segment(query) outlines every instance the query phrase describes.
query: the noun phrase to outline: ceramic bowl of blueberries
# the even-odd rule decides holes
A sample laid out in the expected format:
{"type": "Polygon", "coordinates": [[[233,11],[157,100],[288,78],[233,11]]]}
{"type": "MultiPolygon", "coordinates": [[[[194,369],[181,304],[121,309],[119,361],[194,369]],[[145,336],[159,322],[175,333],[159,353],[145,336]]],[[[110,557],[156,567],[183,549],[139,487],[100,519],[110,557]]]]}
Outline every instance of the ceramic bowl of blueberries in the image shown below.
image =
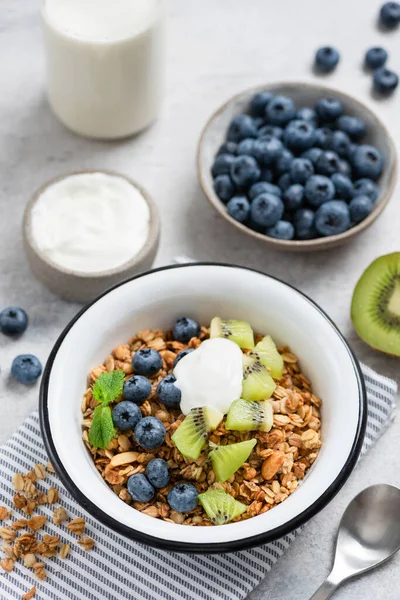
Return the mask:
{"type": "Polygon", "coordinates": [[[272,277],[244,267],[198,263],[160,268],[134,277],[116,286],[82,309],[61,334],[50,354],[42,379],[39,406],[42,433],[48,455],[59,477],[77,502],[104,526],[143,544],[180,552],[223,552],[241,550],[277,539],[300,526],[317,513],[334,497],[351,473],[358,459],[364,435],[367,410],[365,390],[359,366],[345,340],[327,315],[313,302],[294,288],[272,277]],[[101,477],[82,439],[81,398],[87,387],[87,373],[96,365],[101,364],[111,349],[135,332],[148,328],[166,330],[179,318],[185,316],[207,324],[217,313],[222,317],[248,320],[254,331],[268,332],[279,345],[288,344],[299,359],[303,372],[313,383],[313,389],[323,402],[322,446],[318,458],[297,490],[283,502],[269,511],[247,520],[209,527],[192,527],[154,518],[136,510],[121,500],[101,477]]]}
{"type": "Polygon", "coordinates": [[[337,246],[354,237],[371,225],[389,202],[396,181],[397,163],[395,146],[387,129],[370,109],[354,98],[339,91],[315,84],[301,83],[267,84],[245,91],[231,99],[216,111],[205,126],[198,145],[197,165],[200,184],[208,200],[227,221],[243,232],[277,249],[293,251],[310,251],[337,246]]]}

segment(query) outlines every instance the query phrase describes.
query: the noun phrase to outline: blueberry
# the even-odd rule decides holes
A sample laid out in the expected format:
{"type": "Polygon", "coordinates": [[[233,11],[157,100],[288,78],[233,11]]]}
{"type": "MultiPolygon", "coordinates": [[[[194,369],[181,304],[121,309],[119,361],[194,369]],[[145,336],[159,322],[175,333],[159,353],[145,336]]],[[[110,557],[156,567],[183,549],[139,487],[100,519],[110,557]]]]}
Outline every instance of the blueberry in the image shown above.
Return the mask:
{"type": "Polygon", "coordinates": [[[0,331],[4,334],[10,336],[21,334],[26,330],[28,323],[28,317],[26,312],[21,308],[13,306],[4,309],[0,314],[0,331]]]}
{"type": "Polygon", "coordinates": [[[354,117],[346,115],[341,115],[336,122],[337,128],[347,134],[352,141],[360,141],[366,134],[367,129],[364,121],[358,117],[354,117]]]}
{"type": "Polygon", "coordinates": [[[142,414],[138,405],[132,402],[128,401],[122,401],[117,404],[114,408],[112,412],[112,416],[114,424],[119,430],[124,431],[130,430],[135,428],[137,424],[142,418],[142,414]]]}
{"type": "Polygon", "coordinates": [[[40,376],[42,372],[42,366],[39,360],[33,355],[26,354],[28,355],[19,355],[14,359],[12,364],[11,371],[12,375],[21,383],[26,385],[30,385],[34,383],[40,376]]]}
{"type": "Polygon", "coordinates": [[[237,147],[237,155],[253,155],[255,141],[257,141],[253,138],[246,138],[240,142],[237,147]]]}
{"type": "Polygon", "coordinates": [[[284,206],[281,198],[275,195],[268,193],[263,193],[256,197],[253,201],[250,208],[250,213],[252,221],[257,224],[264,227],[268,227],[272,226],[281,219],[284,211],[284,206]]]}
{"type": "Polygon", "coordinates": [[[310,160],[314,166],[315,166],[317,162],[323,151],[321,148],[318,148],[314,147],[316,148],[311,148],[307,150],[301,154],[301,157],[310,160]]]}
{"type": "Polygon", "coordinates": [[[343,113],[343,109],[342,105],[340,101],[333,98],[322,98],[316,102],[315,109],[319,117],[322,121],[327,122],[333,121],[340,117],[343,113]]]}
{"type": "Polygon", "coordinates": [[[284,240],[292,240],[294,237],[294,228],[293,224],[287,221],[279,220],[275,225],[271,227],[266,229],[266,235],[273,238],[284,240]]]}
{"type": "Polygon", "coordinates": [[[253,120],[249,115],[241,114],[234,117],[229,126],[227,136],[227,141],[232,141],[237,143],[246,138],[256,138],[258,134],[257,128],[253,120]]]}
{"type": "Polygon", "coordinates": [[[231,154],[218,154],[215,159],[211,170],[214,178],[220,175],[226,174],[230,174],[231,167],[235,160],[235,156],[231,154]]]}
{"type": "Polygon", "coordinates": [[[350,218],[353,223],[358,223],[365,219],[373,210],[373,203],[372,199],[368,196],[364,195],[360,195],[353,198],[349,204],[350,218]]]}
{"type": "Polygon", "coordinates": [[[142,502],[149,502],[153,498],[155,494],[155,490],[148,480],[144,474],[134,474],[128,478],[127,483],[127,490],[131,497],[133,501],[142,502]]]}
{"type": "Polygon", "coordinates": [[[289,170],[294,157],[293,153],[289,150],[285,148],[284,149],[282,153],[275,163],[275,169],[277,173],[282,174],[289,170]]]}
{"type": "Polygon", "coordinates": [[[375,147],[368,145],[359,145],[355,151],[353,158],[353,165],[357,178],[368,178],[374,180],[378,179],[382,172],[383,168],[383,159],[381,153],[375,147]]]}
{"type": "Polygon", "coordinates": [[[273,94],[265,91],[260,91],[253,96],[250,102],[249,107],[249,111],[252,116],[257,117],[264,117],[266,107],[270,101],[273,97],[273,94]]]}
{"type": "Polygon", "coordinates": [[[300,209],[295,213],[294,222],[296,237],[301,240],[312,239],[316,237],[315,226],[314,228],[315,215],[314,211],[310,209],[300,209]]]}
{"type": "Polygon", "coordinates": [[[188,348],[190,349],[186,349],[179,352],[174,361],[173,366],[174,367],[176,366],[178,362],[188,354],[192,352],[193,352],[194,349],[192,348],[188,348]]]}
{"type": "Polygon", "coordinates": [[[362,195],[366,195],[370,197],[373,202],[376,202],[379,194],[379,189],[375,182],[369,179],[365,178],[364,179],[360,179],[355,182],[353,186],[354,196],[362,195]]]}
{"type": "Polygon", "coordinates": [[[220,175],[215,178],[214,183],[214,190],[221,201],[225,203],[230,200],[233,196],[235,192],[235,187],[229,175],[220,175]]]}
{"type": "Polygon", "coordinates": [[[281,127],[270,125],[266,125],[259,129],[259,135],[260,137],[267,136],[272,136],[282,140],[283,137],[283,130],[281,127]]]}
{"type": "Polygon", "coordinates": [[[137,375],[151,376],[155,375],[162,367],[162,359],[159,353],[153,349],[146,348],[136,351],[132,360],[132,365],[135,372],[137,375]]]}
{"type": "Polygon", "coordinates": [[[284,148],[282,142],[278,138],[271,136],[264,136],[255,141],[254,146],[254,150],[253,154],[256,159],[260,165],[264,166],[268,166],[272,164],[282,153],[284,148]]]}
{"type": "Polygon", "coordinates": [[[168,494],[167,499],[168,503],[172,509],[177,512],[184,513],[190,512],[192,510],[197,507],[198,501],[198,492],[194,485],[187,483],[180,483],[173,487],[168,494]]]}
{"type": "Polygon", "coordinates": [[[281,126],[285,125],[295,117],[296,111],[294,104],[291,98],[284,96],[275,96],[268,104],[266,110],[266,117],[269,123],[273,125],[281,126]]]}
{"type": "Polygon", "coordinates": [[[314,145],[316,137],[315,132],[315,127],[310,122],[301,120],[293,120],[286,127],[284,135],[284,141],[287,147],[295,151],[301,151],[310,148],[314,145]]]}
{"type": "Polygon", "coordinates": [[[341,158],[347,158],[351,144],[350,139],[347,134],[339,130],[333,132],[331,142],[331,149],[338,154],[341,158]]]}
{"type": "Polygon", "coordinates": [[[317,123],[318,119],[316,112],[311,108],[307,107],[303,107],[298,110],[296,115],[296,119],[297,119],[309,122],[315,127],[317,123]]]}
{"type": "Polygon", "coordinates": [[[290,177],[289,173],[285,173],[281,175],[278,181],[278,184],[282,191],[286,191],[290,186],[292,183],[291,177],[290,177]]]}
{"type": "Polygon", "coordinates": [[[150,396],[152,388],[151,382],[145,377],[141,375],[134,375],[124,382],[123,391],[123,398],[128,401],[133,402],[138,405],[140,405],[150,396]]]}
{"type": "Polygon", "coordinates": [[[373,47],[368,50],[365,56],[365,65],[371,69],[376,69],[382,67],[386,62],[388,58],[388,54],[386,50],[380,47],[373,47]]]}
{"type": "Polygon", "coordinates": [[[387,95],[393,92],[397,88],[399,79],[397,74],[390,70],[384,67],[376,70],[373,75],[373,86],[375,90],[381,94],[387,95]]]}
{"type": "Polygon", "coordinates": [[[227,211],[230,216],[240,223],[244,223],[248,218],[250,209],[250,205],[246,196],[234,196],[227,204],[227,211]]]}
{"type": "Polygon", "coordinates": [[[339,168],[339,156],[335,152],[327,150],[322,153],[316,164],[316,171],[321,174],[329,176],[333,175],[333,173],[338,172],[339,168]]]}
{"type": "Polygon", "coordinates": [[[253,117],[253,121],[256,126],[258,130],[263,126],[265,122],[263,117],[253,117]]]}
{"type": "Polygon", "coordinates": [[[183,343],[187,343],[194,337],[198,337],[200,333],[200,324],[194,319],[186,317],[178,318],[173,327],[173,335],[175,340],[183,343]]]}
{"type": "Polygon", "coordinates": [[[345,200],[350,200],[353,196],[353,184],[350,178],[340,173],[334,173],[331,178],[336,191],[335,197],[345,200]]]}
{"type": "Polygon", "coordinates": [[[314,168],[312,163],[310,160],[302,158],[295,158],[292,163],[289,171],[291,179],[293,183],[297,183],[304,184],[308,178],[314,174],[314,168]]]}
{"type": "Polygon", "coordinates": [[[304,194],[304,187],[300,184],[292,184],[284,193],[283,197],[284,201],[285,209],[290,212],[295,211],[302,207],[304,194]]]}
{"type": "Polygon", "coordinates": [[[250,200],[252,200],[259,195],[263,193],[270,193],[275,195],[282,196],[282,190],[277,186],[267,182],[258,182],[253,185],[250,189],[248,195],[250,200]]]}
{"type": "Polygon", "coordinates": [[[318,50],[315,57],[315,64],[321,71],[328,72],[332,71],[337,65],[339,61],[340,56],[337,50],[332,47],[327,46],[319,49],[318,50]]]}
{"type": "Polygon", "coordinates": [[[252,156],[243,155],[236,158],[232,164],[230,173],[233,181],[238,187],[245,187],[251,185],[260,179],[261,172],[256,160],[252,156]]]}
{"type": "Polygon", "coordinates": [[[163,379],[162,379],[158,385],[157,390],[157,394],[159,399],[166,407],[171,408],[178,408],[180,404],[181,398],[181,391],[175,385],[176,379],[174,375],[168,375],[163,379]]]}
{"type": "Polygon", "coordinates": [[[321,175],[314,175],[307,180],[305,187],[305,195],[310,205],[314,207],[318,207],[322,204],[334,198],[335,190],[333,182],[328,177],[321,175]]]}
{"type": "Polygon", "coordinates": [[[342,159],[339,162],[338,169],[338,173],[339,173],[350,178],[351,178],[352,174],[352,171],[350,163],[346,160],[342,159]]]}
{"type": "Polygon", "coordinates": [[[161,488],[165,487],[168,483],[169,479],[169,469],[168,465],[166,461],[160,458],[155,458],[149,462],[146,468],[146,472],[147,478],[151,485],[156,488],[161,488]]]}
{"type": "Polygon", "coordinates": [[[323,127],[315,130],[315,141],[314,145],[319,148],[326,149],[330,147],[332,136],[332,132],[329,128],[325,127],[323,127]]]}
{"type": "Polygon", "coordinates": [[[316,213],[315,220],[315,227],[318,233],[323,236],[328,236],[337,235],[349,229],[351,223],[350,218],[349,207],[344,201],[338,200],[332,200],[325,203],[320,206],[316,213]]]}
{"type": "Polygon", "coordinates": [[[136,426],[134,431],[134,435],[137,443],[145,449],[153,449],[162,445],[165,439],[166,433],[165,427],[161,421],[153,416],[149,416],[141,419],[136,426]]]}
{"type": "Polygon", "coordinates": [[[391,28],[397,26],[400,21],[400,4],[397,2],[390,1],[383,4],[380,10],[379,17],[380,15],[380,22],[385,26],[391,28]]]}
{"type": "Polygon", "coordinates": [[[261,182],[265,182],[272,183],[274,179],[274,174],[272,170],[268,168],[261,170],[260,181],[261,182]]]}
{"type": "Polygon", "coordinates": [[[237,144],[233,142],[228,141],[223,144],[220,147],[217,153],[217,155],[222,154],[229,154],[236,155],[237,151],[237,144]]]}

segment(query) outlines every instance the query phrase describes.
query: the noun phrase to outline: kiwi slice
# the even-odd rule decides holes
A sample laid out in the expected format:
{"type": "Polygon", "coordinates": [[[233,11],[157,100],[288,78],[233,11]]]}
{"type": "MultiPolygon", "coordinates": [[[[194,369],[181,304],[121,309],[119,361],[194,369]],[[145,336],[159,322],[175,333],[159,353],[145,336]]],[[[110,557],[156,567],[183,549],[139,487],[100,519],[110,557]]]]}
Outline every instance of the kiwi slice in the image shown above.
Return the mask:
{"type": "Polygon", "coordinates": [[[249,352],[249,356],[256,358],[260,362],[267,367],[270,373],[273,378],[279,380],[282,378],[284,362],[282,357],[277,350],[274,342],[271,336],[267,335],[249,352]]]}
{"type": "Polygon", "coordinates": [[[400,251],[380,257],[373,262],[362,275],[355,288],[353,295],[351,309],[351,316],[355,329],[360,337],[373,348],[394,356],[400,356],[400,251]]]}
{"type": "Polygon", "coordinates": [[[205,449],[208,432],[215,430],[223,418],[223,414],[218,410],[208,407],[193,408],[180,425],[171,438],[174,443],[183,456],[195,460],[200,456],[202,450],[205,449]]]}
{"type": "Polygon", "coordinates": [[[217,480],[221,482],[225,481],[239,469],[249,456],[253,448],[257,442],[256,438],[246,441],[228,445],[215,447],[210,453],[213,469],[217,480]]]}
{"type": "Polygon", "coordinates": [[[255,358],[246,354],[243,358],[243,371],[242,396],[245,400],[254,401],[258,401],[270,398],[276,388],[276,384],[264,365],[255,358]]]}
{"type": "Polygon", "coordinates": [[[236,343],[241,348],[252,349],[254,346],[254,335],[250,325],[246,322],[238,320],[223,320],[218,317],[214,317],[211,322],[210,329],[210,338],[220,337],[228,339],[236,343]]]}
{"type": "Polygon", "coordinates": [[[249,401],[240,399],[233,402],[228,412],[225,424],[225,429],[237,431],[250,431],[259,430],[267,433],[272,428],[273,422],[273,411],[271,402],[267,400],[260,402],[249,401]]]}
{"type": "Polygon", "coordinates": [[[228,523],[245,512],[247,511],[247,506],[236,500],[229,494],[221,490],[210,490],[199,495],[198,499],[213,524],[218,525],[222,525],[228,523]]]}

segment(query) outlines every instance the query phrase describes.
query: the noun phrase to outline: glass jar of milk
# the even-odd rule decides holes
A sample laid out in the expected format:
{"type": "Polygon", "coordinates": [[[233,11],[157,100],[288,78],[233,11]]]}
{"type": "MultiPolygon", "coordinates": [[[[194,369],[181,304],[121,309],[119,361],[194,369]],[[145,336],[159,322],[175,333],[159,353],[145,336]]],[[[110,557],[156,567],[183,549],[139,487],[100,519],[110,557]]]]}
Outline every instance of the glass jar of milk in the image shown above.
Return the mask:
{"type": "Polygon", "coordinates": [[[49,102],[55,114],[68,128],[81,135],[97,138],[114,139],[131,135],[145,128],[156,118],[160,108],[163,92],[165,47],[164,32],[165,22],[163,0],[44,0],[42,12],[47,68],[47,82],[49,102]]]}

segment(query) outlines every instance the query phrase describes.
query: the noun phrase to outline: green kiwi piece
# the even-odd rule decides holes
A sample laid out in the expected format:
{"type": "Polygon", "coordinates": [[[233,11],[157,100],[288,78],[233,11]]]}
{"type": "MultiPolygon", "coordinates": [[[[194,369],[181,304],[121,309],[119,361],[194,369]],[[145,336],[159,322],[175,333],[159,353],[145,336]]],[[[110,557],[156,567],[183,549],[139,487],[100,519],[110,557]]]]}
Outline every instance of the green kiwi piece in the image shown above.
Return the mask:
{"type": "Polygon", "coordinates": [[[243,355],[243,371],[242,396],[245,400],[254,401],[258,401],[270,398],[276,388],[276,384],[264,365],[255,358],[248,355],[243,355]]]}
{"type": "Polygon", "coordinates": [[[210,452],[210,456],[213,468],[217,481],[224,482],[239,469],[248,458],[253,448],[257,442],[256,438],[247,441],[216,447],[210,452]]]}
{"type": "Polygon", "coordinates": [[[198,499],[212,523],[216,525],[222,525],[228,523],[245,512],[247,511],[247,506],[236,500],[229,494],[221,490],[210,490],[199,495],[198,499]]]}
{"type": "Polygon", "coordinates": [[[206,444],[208,433],[216,429],[223,418],[223,414],[218,410],[208,407],[193,408],[180,425],[171,438],[174,443],[182,455],[188,458],[195,460],[199,457],[206,444]]]}
{"type": "Polygon", "coordinates": [[[231,340],[237,344],[240,348],[251,349],[254,347],[254,336],[253,331],[247,322],[236,320],[223,320],[218,317],[214,317],[211,322],[210,329],[210,338],[220,337],[231,340]]]}
{"type": "Polygon", "coordinates": [[[267,400],[260,402],[249,401],[240,399],[233,402],[227,415],[225,426],[225,430],[244,431],[253,431],[257,430],[267,432],[272,428],[273,422],[273,411],[271,402],[267,400]]]}
{"type": "Polygon", "coordinates": [[[277,350],[274,342],[271,336],[267,335],[249,352],[249,356],[256,358],[260,362],[267,367],[271,375],[275,379],[280,380],[283,374],[284,362],[282,357],[277,350]]]}
{"type": "Polygon", "coordinates": [[[356,285],[353,295],[351,309],[351,317],[355,328],[359,336],[368,344],[375,349],[394,356],[400,356],[400,252],[385,255],[375,260],[365,271],[356,285]]]}

